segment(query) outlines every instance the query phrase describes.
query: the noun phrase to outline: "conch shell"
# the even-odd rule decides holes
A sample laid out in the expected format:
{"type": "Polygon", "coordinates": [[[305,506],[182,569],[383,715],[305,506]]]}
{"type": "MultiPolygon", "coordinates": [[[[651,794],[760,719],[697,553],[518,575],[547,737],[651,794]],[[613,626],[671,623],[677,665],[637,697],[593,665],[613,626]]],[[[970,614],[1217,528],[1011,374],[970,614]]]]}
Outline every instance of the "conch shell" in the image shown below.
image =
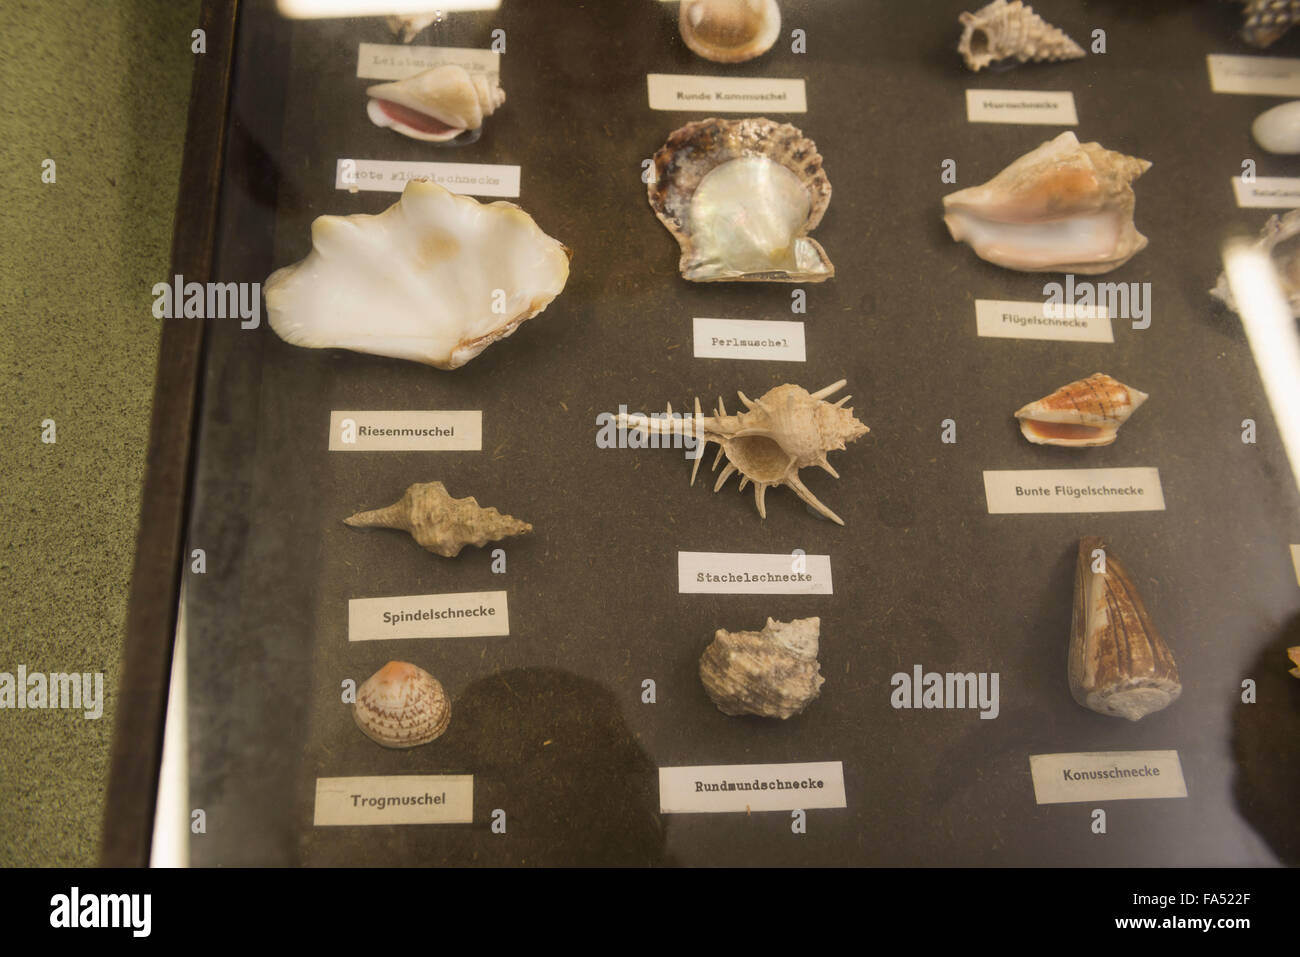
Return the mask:
{"type": "Polygon", "coordinates": [[[569,274],[569,250],[543,232],[528,214],[510,202],[483,204],[427,181],[411,180],[397,203],[378,215],[320,216],[312,224],[312,251],[304,260],[274,272],[263,286],[272,329],[288,343],[313,348],[341,348],[416,361],[444,369],[458,368],[541,312],[563,290],[569,274]]]}
{"type": "Polygon", "coordinates": [[[769,618],[761,632],[717,630],[713,641],[702,654],[699,664],[700,679],[711,700],[726,715],[748,714],[785,719],[802,712],[818,695],[823,682],[818,659],[820,618],[813,617],[780,623],[769,618]]]}
{"type": "Polygon", "coordinates": [[[1073,132],[1067,131],[1015,161],[988,183],[952,193],[944,198],[945,221],[954,240],[967,241],[981,258],[1004,267],[1028,272],[1057,271],[1091,275],[1108,272],[1123,264],[1148,244],[1132,223],[1136,198],[1129,183],[1151,167],[1150,162],[1105,149],[1097,143],[1080,144],[1073,132]]]}
{"type": "Polygon", "coordinates": [[[1268,47],[1285,33],[1300,20],[1300,0],[1247,0],[1244,12],[1245,20],[1242,29],[1242,37],[1247,43],[1260,48],[1268,47]]]}
{"type": "Polygon", "coordinates": [[[776,0],[681,0],[679,11],[679,28],[683,41],[697,55],[714,62],[733,63],[754,59],[770,49],[779,35],[781,22],[780,11],[776,0]]]}
{"type": "Polygon", "coordinates": [[[427,27],[441,19],[441,14],[437,12],[421,14],[390,15],[385,18],[391,32],[403,43],[411,43],[416,36],[427,27]]]}
{"type": "Polygon", "coordinates": [[[1102,714],[1122,717],[1135,721],[1176,701],[1182,690],[1174,657],[1150,620],[1130,576],[1118,559],[1108,552],[1094,559],[1093,551],[1102,548],[1101,538],[1087,537],[1080,541],[1077,563],[1068,674],[1072,696],[1081,705],[1102,714]],[[1104,561],[1104,570],[1096,572],[1095,567],[1104,561]]]}
{"type": "Polygon", "coordinates": [[[820,222],[830,200],[831,187],[815,144],[793,126],[761,118],[726,120],[712,118],[688,124],[673,132],[654,156],[655,174],[647,187],[650,206],[681,246],[680,271],[690,281],[751,281],[820,282],[833,276],[834,268],[820,245],[805,235],[820,222]]]}
{"type": "Polygon", "coordinates": [[[1104,446],[1115,442],[1119,428],[1149,396],[1121,383],[1106,374],[1096,373],[1062,387],[1046,397],[1023,407],[1015,413],[1025,438],[1034,443],[1064,446],[1104,446]]]}
{"type": "Polygon", "coordinates": [[[1014,58],[1020,62],[1069,60],[1084,57],[1086,52],[1063,31],[1047,23],[1020,0],[995,0],[974,13],[962,12],[959,19],[964,29],[958,48],[969,70],[978,71],[996,61],[1014,58]]]}
{"type": "MultiPolygon", "coordinates": [[[[1294,317],[1300,318],[1300,209],[1293,209],[1280,216],[1272,215],[1264,226],[1255,247],[1267,253],[1273,264],[1276,276],[1294,317]]],[[[1209,294],[1221,301],[1230,309],[1237,313],[1238,309],[1225,272],[1221,273],[1215,287],[1209,294]]]]}
{"type": "Polygon", "coordinates": [[[842,408],[851,396],[844,396],[832,404],[824,400],[846,385],[843,379],[811,395],[800,386],[787,384],[775,387],[755,401],[737,393],[748,411],[728,416],[720,397],[715,416],[703,417],[697,397],[694,417],[674,417],[670,404],[664,416],[620,415],[619,429],[634,429],[649,435],[679,435],[693,437],[699,444],[691,479],[693,485],[706,444],[713,441],[720,446],[712,468],[716,470],[724,455],[728,461],[714,485],[717,492],[735,472],[740,474],[739,489],[752,482],[758,514],[765,519],[765,494],[768,487],[784,485],[792,489],[810,507],[841,526],[845,522],[815,497],[799,478],[799,469],[816,465],[836,478],[840,477],[825,457],[829,451],[840,449],[870,430],[853,416],[851,408],[842,408]]]}
{"type": "Polygon", "coordinates": [[[388,748],[408,748],[428,743],[443,734],[449,724],[451,713],[450,701],[440,683],[427,672],[407,662],[391,661],[358,687],[353,710],[354,719],[359,728],[376,743],[388,748]]]}
{"type": "Polygon", "coordinates": [[[482,546],[507,537],[531,533],[532,526],[492,508],[481,508],[473,496],[454,500],[441,482],[411,484],[400,501],[385,508],[358,513],[344,520],[346,524],[356,527],[380,527],[406,530],[426,549],[446,558],[455,558],[466,545],[482,546]]]}
{"type": "Polygon", "coordinates": [[[401,80],[372,86],[367,89],[369,119],[378,126],[391,128],[408,137],[431,142],[449,142],[469,130],[479,130],[485,117],[490,115],[505,102],[505,91],[497,84],[496,75],[470,73],[461,66],[449,64],[435,67],[401,80]]]}

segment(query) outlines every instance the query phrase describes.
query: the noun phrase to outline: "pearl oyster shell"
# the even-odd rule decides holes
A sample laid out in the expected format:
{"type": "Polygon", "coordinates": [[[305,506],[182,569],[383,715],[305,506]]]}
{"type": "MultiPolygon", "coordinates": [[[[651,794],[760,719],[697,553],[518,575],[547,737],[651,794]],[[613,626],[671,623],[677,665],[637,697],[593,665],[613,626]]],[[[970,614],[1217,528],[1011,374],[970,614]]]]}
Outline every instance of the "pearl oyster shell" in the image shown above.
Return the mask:
{"type": "Polygon", "coordinates": [[[474,497],[452,498],[441,482],[430,482],[410,485],[401,500],[385,508],[357,513],[343,521],[352,527],[383,527],[408,531],[423,548],[444,557],[455,558],[466,545],[482,546],[508,537],[531,533],[532,525],[501,513],[496,508],[481,508],[474,497]]]}
{"type": "Polygon", "coordinates": [[[1174,657],[1150,619],[1127,570],[1113,554],[1106,550],[1104,572],[1093,571],[1093,550],[1104,547],[1100,538],[1086,537],[1080,541],[1076,570],[1073,617],[1069,651],[1068,679],[1072,695],[1078,703],[1099,713],[1135,721],[1168,706],[1180,696],[1182,689],[1174,657]]]}
{"type": "Polygon", "coordinates": [[[654,157],[655,173],[648,186],[649,205],[681,246],[680,270],[684,278],[696,282],[745,281],[820,282],[834,275],[834,269],[821,245],[805,235],[819,224],[830,200],[831,187],[815,144],[795,127],[763,118],[728,120],[713,118],[687,124],[672,133],[654,157]]]}
{"type": "Polygon", "coordinates": [[[1020,420],[1022,435],[1032,443],[1064,446],[1104,446],[1114,442],[1119,428],[1149,396],[1125,385],[1105,374],[1097,373],[1062,387],[1051,394],[1018,410],[1014,416],[1020,420]]]}
{"type": "Polygon", "coordinates": [[[379,215],[320,216],[312,224],[312,252],[302,261],[272,273],[263,287],[271,327],[287,343],[313,348],[340,348],[421,362],[446,370],[460,367],[542,310],[563,290],[569,274],[569,250],[542,231],[528,214],[510,202],[483,204],[427,181],[408,182],[400,200],[379,215]]]}
{"type": "Polygon", "coordinates": [[[746,714],[785,719],[802,712],[818,695],[824,681],[817,658],[819,645],[819,617],[780,622],[769,618],[761,632],[717,630],[713,641],[702,654],[699,664],[700,679],[711,700],[723,713],[732,716],[746,714]]]}
{"type": "Polygon", "coordinates": [[[1080,144],[1073,132],[1067,131],[1023,156],[985,184],[951,193],[944,198],[945,221],[954,240],[968,242],[980,258],[1007,268],[1028,272],[1057,271],[1091,275],[1108,272],[1123,264],[1148,244],[1133,224],[1135,197],[1130,183],[1152,166],[1148,161],[1107,150],[1096,143],[1080,144]]]}
{"type": "MultiPolygon", "coordinates": [[[[1294,317],[1300,318],[1300,209],[1294,209],[1282,215],[1272,215],[1267,221],[1256,244],[1257,248],[1267,253],[1274,266],[1277,278],[1294,317]]],[[[1209,293],[1235,312],[1239,311],[1225,273],[1221,273],[1215,287],[1209,293]]]]}
{"type": "Polygon", "coordinates": [[[450,701],[441,684],[426,671],[410,663],[391,661],[359,686],[353,709],[354,720],[359,728],[376,743],[388,748],[408,748],[428,743],[443,734],[449,724],[451,713],[450,701]]]}
{"type": "Polygon", "coordinates": [[[995,0],[974,13],[964,12],[958,16],[964,31],[957,47],[968,68],[976,72],[997,61],[1014,59],[1020,62],[1069,60],[1084,57],[1086,52],[1063,31],[1046,22],[1021,1],[995,0]]]}
{"type": "Polygon", "coordinates": [[[720,397],[715,416],[703,417],[697,397],[694,417],[673,417],[670,404],[664,417],[620,414],[619,429],[631,429],[650,435],[678,435],[695,437],[700,446],[690,480],[693,485],[707,442],[717,442],[720,447],[712,466],[716,471],[724,455],[728,462],[713,486],[716,493],[733,474],[740,474],[739,489],[753,482],[756,508],[765,519],[765,493],[768,487],[784,485],[792,489],[807,505],[841,526],[845,522],[815,497],[798,476],[800,469],[816,465],[837,479],[839,475],[826,460],[828,451],[845,449],[847,443],[870,431],[844,405],[851,397],[846,395],[833,403],[824,400],[846,384],[843,379],[813,394],[798,385],[786,384],[773,388],[756,401],[737,393],[748,411],[729,416],[720,397]]]}
{"type": "Polygon", "coordinates": [[[392,129],[408,137],[425,141],[443,143],[450,142],[468,131],[480,129],[485,117],[490,115],[505,102],[505,91],[498,85],[496,75],[471,74],[461,66],[448,64],[435,67],[400,80],[368,87],[367,114],[375,125],[392,129]]]}
{"type": "Polygon", "coordinates": [[[776,0],[682,0],[679,9],[679,28],[683,41],[696,55],[715,62],[734,63],[753,59],[770,50],[780,33],[781,17],[776,0]]]}

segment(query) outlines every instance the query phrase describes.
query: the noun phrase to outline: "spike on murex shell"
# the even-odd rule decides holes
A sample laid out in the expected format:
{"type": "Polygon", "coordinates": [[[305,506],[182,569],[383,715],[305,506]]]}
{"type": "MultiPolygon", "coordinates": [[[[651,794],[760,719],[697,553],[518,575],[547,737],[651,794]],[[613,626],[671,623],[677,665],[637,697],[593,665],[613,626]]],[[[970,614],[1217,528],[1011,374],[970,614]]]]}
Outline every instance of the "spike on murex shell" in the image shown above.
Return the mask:
{"type": "Polygon", "coordinates": [[[1182,689],[1174,657],[1151,620],[1125,566],[1094,536],[1080,540],[1076,569],[1073,615],[1069,651],[1068,678],[1072,695],[1079,704],[1097,712],[1134,721],[1168,706],[1180,696],[1182,689]]]}
{"type": "Polygon", "coordinates": [[[388,748],[404,748],[418,746],[434,740],[444,733],[449,724],[451,713],[450,701],[441,684],[425,670],[407,662],[391,661],[358,687],[353,710],[354,721],[361,730],[376,743],[388,748]]]}
{"type": "Polygon", "coordinates": [[[482,546],[508,537],[531,533],[533,529],[530,524],[501,513],[496,508],[481,508],[474,497],[452,498],[441,482],[411,484],[399,501],[385,508],[357,513],[343,521],[353,527],[382,527],[408,531],[424,549],[447,558],[455,558],[466,545],[482,546]]]}
{"type": "Polygon", "coordinates": [[[1035,444],[1084,447],[1109,445],[1115,441],[1119,429],[1149,396],[1120,382],[1103,373],[1095,373],[1089,377],[1070,383],[1047,396],[1023,407],[1015,413],[1025,438],[1035,444]]]}
{"type": "Polygon", "coordinates": [[[450,142],[468,131],[480,129],[486,116],[492,115],[506,100],[495,74],[471,73],[459,65],[444,64],[396,81],[371,86],[366,91],[368,96],[367,113],[372,122],[414,139],[442,143],[450,142]]]}
{"type": "Polygon", "coordinates": [[[768,617],[765,627],[759,632],[717,630],[713,641],[706,649],[699,660],[700,679],[709,697],[723,713],[732,716],[745,714],[784,719],[799,714],[817,697],[824,682],[818,660],[820,618],[813,617],[780,623],[768,617]]]}
{"type": "Polygon", "coordinates": [[[721,447],[713,465],[715,471],[724,456],[727,461],[713,489],[717,492],[733,474],[741,475],[740,488],[752,483],[758,513],[765,519],[765,493],[772,486],[786,485],[815,511],[842,526],[843,520],[815,497],[801,480],[799,470],[815,465],[838,478],[825,456],[870,431],[841,400],[831,404],[825,399],[845,386],[844,379],[814,393],[794,384],[777,385],[755,401],[741,396],[747,410],[736,415],[727,415],[720,399],[714,416],[701,416],[697,399],[695,416],[676,417],[667,414],[650,417],[619,414],[619,430],[633,429],[649,436],[670,435],[693,437],[699,444],[692,482],[704,453],[704,445],[712,441],[721,447]]]}
{"type": "Polygon", "coordinates": [[[1086,52],[1063,31],[1049,24],[1020,0],[995,0],[974,13],[964,12],[958,16],[964,31],[957,47],[968,68],[976,72],[997,61],[1014,59],[1020,62],[1069,60],[1084,57],[1086,52]]]}

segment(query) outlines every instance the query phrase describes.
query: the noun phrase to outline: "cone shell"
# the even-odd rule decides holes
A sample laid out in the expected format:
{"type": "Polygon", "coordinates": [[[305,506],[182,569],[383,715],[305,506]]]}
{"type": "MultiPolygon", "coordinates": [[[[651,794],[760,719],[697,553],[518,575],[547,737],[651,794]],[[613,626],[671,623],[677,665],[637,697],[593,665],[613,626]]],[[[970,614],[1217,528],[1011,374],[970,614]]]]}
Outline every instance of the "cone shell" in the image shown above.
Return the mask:
{"type": "Polygon", "coordinates": [[[682,251],[679,267],[684,278],[693,281],[751,281],[818,282],[832,277],[835,270],[821,246],[805,235],[818,225],[830,201],[831,187],[815,144],[794,126],[761,118],[726,120],[713,118],[687,124],[674,132],[654,156],[655,174],[648,186],[648,199],[658,218],[677,240],[682,251]]]}
{"type": "Polygon", "coordinates": [[[427,672],[411,663],[391,661],[358,687],[353,713],[356,724],[370,738],[384,747],[395,748],[413,747],[427,743],[442,735],[448,726],[451,714],[450,701],[440,683],[427,672]]]}
{"type": "Polygon", "coordinates": [[[1151,167],[1151,162],[1102,148],[1097,142],[1080,144],[1073,132],[1067,131],[1023,156],[985,184],[951,193],[944,198],[945,221],[954,240],[968,242],[980,258],[1004,267],[1028,272],[1057,271],[1091,275],[1108,272],[1123,264],[1148,244],[1132,223],[1136,199],[1130,183],[1151,167]]]}
{"type": "MultiPolygon", "coordinates": [[[[1300,209],[1294,209],[1282,215],[1273,215],[1267,221],[1255,246],[1268,255],[1272,262],[1278,282],[1294,317],[1300,318],[1300,209]]],[[[1221,301],[1230,309],[1237,313],[1237,305],[1225,273],[1221,273],[1215,287],[1210,294],[1221,301]]]]}
{"type": "Polygon", "coordinates": [[[679,9],[679,28],[683,41],[697,55],[714,62],[733,63],[754,59],[770,49],[779,35],[781,22],[780,11],[776,0],[682,0],[679,9]]]}
{"type": "Polygon", "coordinates": [[[1044,398],[1023,407],[1014,414],[1020,420],[1022,435],[1032,443],[1066,446],[1102,446],[1114,443],[1119,428],[1149,396],[1121,383],[1105,374],[1097,373],[1066,385],[1044,398]]]}
{"type": "Polygon", "coordinates": [[[817,660],[820,618],[797,619],[790,622],[777,622],[769,617],[762,632],[732,632],[718,630],[713,641],[704,652],[699,663],[700,678],[709,697],[725,715],[749,714],[785,719],[802,712],[818,695],[824,680],[817,660]]]}
{"type": "Polygon", "coordinates": [[[1015,58],[1018,62],[1067,60],[1085,57],[1085,51],[1063,31],[1047,23],[1020,0],[996,0],[974,13],[964,12],[958,16],[964,30],[957,49],[970,70],[979,71],[993,62],[1015,58]]]}
{"type": "Polygon", "coordinates": [[[1300,21],[1300,0],[1247,0],[1244,12],[1245,19],[1242,30],[1242,35],[1246,42],[1259,48],[1264,48],[1269,46],[1300,21]]]}
{"type": "Polygon", "coordinates": [[[1090,536],[1080,541],[1077,565],[1068,675],[1071,692],[1078,703],[1099,713],[1136,721],[1169,705],[1179,697],[1182,689],[1174,657],[1151,621],[1127,570],[1113,554],[1105,552],[1103,572],[1094,571],[1094,550],[1104,548],[1101,539],[1090,536]]]}
{"type": "Polygon", "coordinates": [[[411,138],[434,142],[447,142],[467,131],[480,128],[485,117],[490,115],[505,102],[505,93],[498,84],[495,75],[470,73],[462,67],[448,64],[436,67],[398,81],[371,86],[367,89],[369,118],[378,126],[388,127],[411,138]]]}
{"type": "Polygon", "coordinates": [[[444,557],[455,558],[466,545],[482,546],[507,537],[531,533],[532,526],[492,508],[481,508],[474,497],[456,499],[451,497],[441,482],[411,484],[401,500],[386,508],[358,513],[346,519],[345,523],[357,527],[384,527],[407,531],[426,549],[444,557]]]}

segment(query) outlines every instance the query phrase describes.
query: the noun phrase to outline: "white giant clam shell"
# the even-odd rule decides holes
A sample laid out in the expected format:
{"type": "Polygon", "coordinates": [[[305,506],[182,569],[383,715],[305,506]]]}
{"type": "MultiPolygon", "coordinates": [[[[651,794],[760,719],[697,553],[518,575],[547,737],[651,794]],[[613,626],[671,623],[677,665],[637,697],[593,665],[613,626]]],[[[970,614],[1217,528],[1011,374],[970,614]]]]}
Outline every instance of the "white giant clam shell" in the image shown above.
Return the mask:
{"type": "Polygon", "coordinates": [[[964,30],[957,49],[969,69],[977,72],[996,61],[1016,59],[1020,62],[1069,60],[1086,56],[1085,51],[1063,31],[1046,22],[1021,0],[995,0],[974,13],[964,12],[958,16],[964,30]]]}
{"type": "Polygon", "coordinates": [[[388,748],[406,748],[428,743],[443,734],[449,724],[451,713],[450,701],[440,683],[425,670],[407,662],[391,661],[358,687],[353,710],[354,719],[359,728],[376,743],[388,748]]]}
{"type": "Polygon", "coordinates": [[[1147,240],[1133,225],[1135,198],[1131,185],[1152,163],[1103,148],[1097,142],[1080,144],[1074,133],[1068,130],[1015,161],[986,184],[957,191],[944,197],[945,221],[954,240],[968,242],[980,258],[1007,268],[1030,272],[1055,271],[1088,274],[1109,273],[1147,246],[1147,240]]]}
{"type": "Polygon", "coordinates": [[[461,66],[447,64],[436,67],[397,81],[372,86],[367,89],[369,119],[378,126],[391,128],[408,137],[431,142],[449,142],[469,130],[480,129],[485,117],[490,115],[505,102],[505,92],[497,83],[495,74],[471,74],[461,66]]]}
{"type": "Polygon", "coordinates": [[[697,55],[714,62],[729,63],[743,62],[760,56],[772,47],[780,33],[781,17],[776,0],[681,0],[679,11],[679,29],[684,42],[697,55]]]}
{"type": "Polygon", "coordinates": [[[655,174],[648,186],[648,200],[660,220],[678,241],[682,251],[679,267],[684,278],[693,281],[753,281],[820,282],[833,276],[834,268],[820,245],[806,235],[819,223],[830,200],[831,187],[815,144],[793,126],[761,118],[730,120],[712,118],[690,123],[673,132],[654,156],[655,174]]]}
{"type": "Polygon", "coordinates": [[[541,311],[563,290],[569,274],[569,250],[544,233],[525,211],[506,201],[483,204],[427,181],[409,181],[399,201],[379,215],[321,216],[312,225],[312,251],[303,261],[273,272],[263,287],[273,331],[290,344],[314,348],[340,348],[416,361],[444,369],[458,368],[541,311]]]}

